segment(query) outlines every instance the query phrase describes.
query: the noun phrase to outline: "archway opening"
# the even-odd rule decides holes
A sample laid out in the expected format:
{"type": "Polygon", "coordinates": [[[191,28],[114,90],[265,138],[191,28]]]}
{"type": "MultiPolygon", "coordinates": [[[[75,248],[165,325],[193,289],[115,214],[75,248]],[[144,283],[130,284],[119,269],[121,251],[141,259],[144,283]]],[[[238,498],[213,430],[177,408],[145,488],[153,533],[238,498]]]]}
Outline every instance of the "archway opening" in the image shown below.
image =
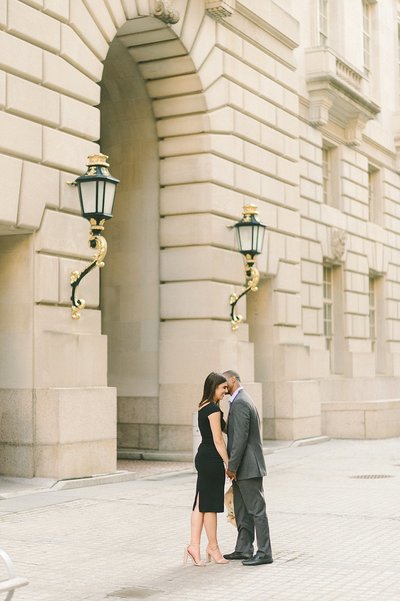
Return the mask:
{"type": "Polygon", "coordinates": [[[148,96],[143,78],[128,50],[116,36],[110,47],[105,63],[101,91],[101,149],[109,158],[112,173],[121,180],[118,190],[113,220],[107,223],[105,235],[109,244],[106,266],[101,275],[102,332],[108,337],[108,385],[117,387],[118,403],[118,448],[158,449],[158,390],[159,300],[159,168],[158,142],[151,102],[148,96]]]}

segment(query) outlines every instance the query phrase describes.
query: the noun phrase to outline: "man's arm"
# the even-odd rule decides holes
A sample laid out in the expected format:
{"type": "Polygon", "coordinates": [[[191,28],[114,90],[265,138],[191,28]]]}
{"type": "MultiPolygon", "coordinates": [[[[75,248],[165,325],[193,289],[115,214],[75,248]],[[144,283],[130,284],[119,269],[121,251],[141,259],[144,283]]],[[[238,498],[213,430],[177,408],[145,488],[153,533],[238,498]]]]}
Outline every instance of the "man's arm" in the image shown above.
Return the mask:
{"type": "Polygon", "coordinates": [[[239,468],[241,461],[247,445],[250,425],[250,410],[247,403],[238,398],[234,401],[235,405],[229,417],[232,421],[230,427],[233,434],[229,443],[230,449],[230,455],[228,467],[228,471],[235,474],[239,468]]]}

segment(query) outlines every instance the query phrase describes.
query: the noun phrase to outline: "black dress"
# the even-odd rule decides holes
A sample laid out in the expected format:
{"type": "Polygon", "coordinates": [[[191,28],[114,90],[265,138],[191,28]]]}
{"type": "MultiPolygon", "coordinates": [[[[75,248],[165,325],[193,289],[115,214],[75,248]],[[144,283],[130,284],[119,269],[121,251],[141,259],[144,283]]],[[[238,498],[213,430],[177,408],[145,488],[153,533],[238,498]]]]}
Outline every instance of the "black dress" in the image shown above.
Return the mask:
{"type": "Polygon", "coordinates": [[[195,466],[198,473],[196,492],[193,508],[195,508],[197,500],[197,496],[199,496],[199,512],[224,512],[224,499],[225,469],[223,461],[214,444],[212,434],[210,422],[208,416],[215,412],[219,412],[221,417],[221,429],[223,430],[225,426],[223,418],[223,413],[215,403],[210,403],[198,410],[198,424],[202,439],[195,458],[195,466]]]}

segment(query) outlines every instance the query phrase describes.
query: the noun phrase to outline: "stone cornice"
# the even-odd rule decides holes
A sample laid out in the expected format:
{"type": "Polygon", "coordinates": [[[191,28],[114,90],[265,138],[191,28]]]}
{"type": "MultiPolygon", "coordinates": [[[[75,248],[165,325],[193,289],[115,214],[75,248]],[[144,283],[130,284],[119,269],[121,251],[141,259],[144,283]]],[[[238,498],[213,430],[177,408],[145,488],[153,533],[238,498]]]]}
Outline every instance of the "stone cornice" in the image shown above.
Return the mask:
{"type": "Polygon", "coordinates": [[[218,20],[222,18],[229,17],[231,16],[235,8],[236,0],[205,0],[205,9],[208,14],[213,18],[218,20]]]}
{"type": "Polygon", "coordinates": [[[242,15],[285,45],[292,50],[299,46],[299,24],[290,14],[286,12],[269,0],[265,0],[261,3],[256,0],[236,0],[236,12],[242,15]]]}
{"type": "Polygon", "coordinates": [[[270,0],[265,0],[261,3],[257,0],[205,0],[205,9],[207,14],[218,21],[223,21],[226,25],[231,26],[235,29],[240,30],[230,19],[234,16],[240,16],[245,18],[246,20],[277,40],[287,48],[292,50],[299,45],[299,24],[291,15],[283,10],[270,0]]]}

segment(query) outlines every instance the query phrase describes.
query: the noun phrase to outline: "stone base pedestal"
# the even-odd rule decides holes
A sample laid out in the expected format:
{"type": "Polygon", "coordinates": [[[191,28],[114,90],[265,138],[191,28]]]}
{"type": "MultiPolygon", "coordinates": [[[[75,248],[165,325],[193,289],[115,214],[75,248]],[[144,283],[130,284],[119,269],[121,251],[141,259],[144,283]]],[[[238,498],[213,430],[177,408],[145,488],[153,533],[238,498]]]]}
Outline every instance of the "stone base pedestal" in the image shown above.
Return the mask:
{"type": "Polygon", "coordinates": [[[314,380],[298,380],[296,381],[272,382],[264,382],[264,437],[268,439],[287,440],[316,437],[321,435],[321,406],[319,382],[314,380]]]}
{"type": "Polygon", "coordinates": [[[116,468],[116,389],[107,387],[89,387],[85,388],[62,388],[23,390],[0,390],[0,473],[4,475],[24,477],[45,477],[58,479],[86,477],[102,473],[114,472],[116,468]]]}
{"type": "Polygon", "coordinates": [[[333,438],[362,439],[376,439],[400,437],[400,399],[385,399],[378,400],[347,402],[337,402],[323,403],[322,407],[323,425],[323,433],[333,438]]]}

